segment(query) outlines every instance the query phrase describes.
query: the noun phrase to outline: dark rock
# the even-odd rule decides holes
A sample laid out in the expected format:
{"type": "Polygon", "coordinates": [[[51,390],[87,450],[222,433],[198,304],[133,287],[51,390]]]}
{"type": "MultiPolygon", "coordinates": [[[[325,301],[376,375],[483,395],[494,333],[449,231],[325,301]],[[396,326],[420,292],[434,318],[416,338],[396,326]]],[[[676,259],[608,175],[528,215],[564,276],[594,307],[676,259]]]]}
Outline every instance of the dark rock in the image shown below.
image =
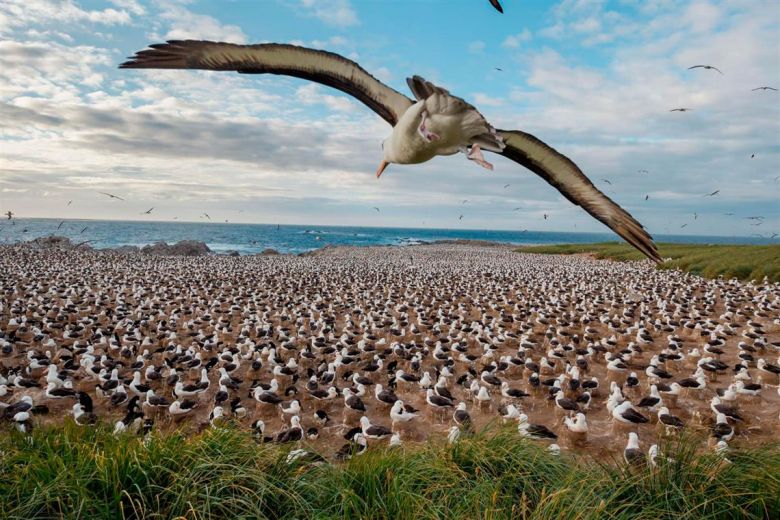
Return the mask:
{"type": "Polygon", "coordinates": [[[141,249],[141,253],[150,255],[163,256],[203,256],[211,253],[210,248],[203,242],[191,240],[184,240],[171,245],[161,241],[154,244],[145,246],[141,249]]]}
{"type": "Polygon", "coordinates": [[[113,251],[119,254],[139,254],[142,250],[137,246],[125,245],[113,249],[113,251]]]}

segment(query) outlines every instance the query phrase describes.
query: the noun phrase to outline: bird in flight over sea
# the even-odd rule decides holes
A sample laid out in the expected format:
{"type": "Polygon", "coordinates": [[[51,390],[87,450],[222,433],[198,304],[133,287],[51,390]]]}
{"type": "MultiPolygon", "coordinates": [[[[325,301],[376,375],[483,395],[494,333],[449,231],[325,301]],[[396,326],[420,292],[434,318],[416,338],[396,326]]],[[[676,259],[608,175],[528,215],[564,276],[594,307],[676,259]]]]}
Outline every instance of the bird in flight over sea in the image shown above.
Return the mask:
{"type": "Polygon", "coordinates": [[[459,220],[462,220],[464,215],[462,213],[459,217],[459,220]]]}
{"type": "Polygon", "coordinates": [[[544,221],[545,220],[547,220],[549,215],[545,213],[546,214],[543,214],[544,221]]]}
{"type": "Polygon", "coordinates": [[[680,226],[681,229],[687,227],[688,224],[687,223],[680,226]]]}
{"type": "Polygon", "coordinates": [[[571,202],[578,205],[648,257],[657,262],[661,260],[651,236],[632,216],[597,188],[571,160],[534,136],[518,130],[500,130],[491,126],[475,107],[444,89],[418,76],[406,78],[414,100],[380,82],[355,62],[334,53],[286,44],[273,43],[249,45],[193,40],[184,40],[152,45],[119,66],[126,69],[194,69],[238,72],[244,74],[281,74],[317,82],[340,90],[352,96],[374,111],[393,127],[391,135],[382,143],[382,159],[375,176],[380,177],[389,164],[421,164],[435,157],[464,153],[468,159],[487,169],[494,168],[483,156],[483,150],[498,154],[531,170],[557,189],[571,202]]]}
{"type": "Polygon", "coordinates": [[[85,226],[85,227],[81,229],[80,234],[81,234],[85,231],[87,230],[88,226],[85,226]]]}
{"type": "Polygon", "coordinates": [[[209,214],[204,212],[202,216],[203,216],[209,220],[211,220],[211,217],[208,215],[209,214]]]}
{"type": "Polygon", "coordinates": [[[697,220],[698,218],[698,214],[694,212],[694,220],[697,220]]]}
{"type": "Polygon", "coordinates": [[[649,173],[649,171],[645,169],[642,169],[638,170],[638,173],[649,173]]]}
{"type": "Polygon", "coordinates": [[[751,154],[750,158],[755,158],[755,153],[754,153],[752,154],[751,154]]]}
{"type": "Polygon", "coordinates": [[[71,200],[69,200],[67,204],[67,206],[70,206],[71,205],[73,201],[71,200]]]}
{"type": "Polygon", "coordinates": [[[720,190],[716,190],[710,193],[705,195],[705,197],[708,197],[718,195],[720,192],[720,190]]]}
{"type": "Polygon", "coordinates": [[[749,217],[745,217],[746,219],[753,220],[762,220],[765,218],[762,216],[751,216],[749,217]]]}
{"type": "Polygon", "coordinates": [[[57,229],[58,230],[60,229],[65,222],[66,221],[61,221],[58,226],[57,229]]]}
{"type": "Polygon", "coordinates": [[[121,197],[105,192],[99,192],[99,193],[108,196],[109,198],[121,200],[126,200],[121,197]]]}
{"type": "Polygon", "coordinates": [[[154,208],[155,207],[153,207],[148,210],[142,213],[143,214],[151,214],[151,213],[154,208]]]}
{"type": "Polygon", "coordinates": [[[649,200],[649,194],[645,196],[645,201],[649,200]]]}
{"type": "Polygon", "coordinates": [[[374,208],[379,214],[380,210],[378,207],[374,207],[374,208]]]}
{"type": "Polygon", "coordinates": [[[516,207],[511,211],[517,211],[523,209],[520,207],[516,207]]]}
{"type": "Polygon", "coordinates": [[[496,71],[500,71],[503,72],[503,69],[498,67],[494,67],[494,68],[496,71]]]}
{"type": "Polygon", "coordinates": [[[773,239],[778,236],[778,233],[774,233],[768,238],[773,239]]]}
{"type": "Polygon", "coordinates": [[[612,185],[611,181],[610,181],[607,179],[602,179],[602,181],[610,185],[612,185]]]}
{"type": "Polygon", "coordinates": [[[778,91],[778,90],[779,89],[768,86],[761,86],[763,87],[759,87],[752,89],[752,91],[756,91],[760,90],[765,91],[767,90],[778,91]]]}
{"type": "Polygon", "coordinates": [[[694,65],[696,66],[689,67],[688,70],[690,70],[700,68],[707,70],[714,70],[720,73],[720,74],[724,74],[719,69],[713,66],[707,65],[694,65]]]}
{"type": "Polygon", "coordinates": [[[510,187],[512,185],[510,184],[506,184],[502,187],[505,189],[510,187]]]}
{"type": "Polygon", "coordinates": [[[491,5],[498,11],[503,14],[503,9],[500,3],[499,4],[499,0],[489,0],[491,5]]]}
{"type": "Polygon", "coordinates": [[[693,110],[694,109],[682,107],[680,108],[675,108],[668,111],[672,112],[685,112],[693,110]]]}
{"type": "Polygon", "coordinates": [[[733,216],[736,214],[734,213],[730,212],[728,213],[724,213],[725,216],[733,216]]]}
{"type": "Polygon", "coordinates": [[[468,199],[464,199],[463,201],[462,199],[462,204],[465,204],[469,202],[469,200],[468,199]]]}
{"type": "Polygon", "coordinates": [[[7,220],[11,220],[13,217],[13,212],[9,210],[4,214],[7,216],[7,220]]]}

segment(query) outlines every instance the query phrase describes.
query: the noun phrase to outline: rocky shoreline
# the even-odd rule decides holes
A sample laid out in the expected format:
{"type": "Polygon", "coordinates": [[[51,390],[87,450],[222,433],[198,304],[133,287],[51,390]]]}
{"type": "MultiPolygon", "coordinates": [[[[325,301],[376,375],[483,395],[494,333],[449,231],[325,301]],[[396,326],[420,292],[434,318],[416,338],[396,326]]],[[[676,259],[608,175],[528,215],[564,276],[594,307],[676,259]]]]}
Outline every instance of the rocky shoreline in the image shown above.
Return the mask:
{"type": "MultiPolygon", "coordinates": [[[[248,256],[273,256],[286,254],[271,248],[266,248],[262,252],[250,255],[244,255],[234,250],[218,253],[211,250],[205,242],[193,240],[183,240],[170,244],[164,241],[159,241],[145,246],[125,245],[114,248],[94,249],[90,244],[91,240],[75,243],[67,237],[58,235],[51,235],[16,244],[39,250],[57,249],[64,250],[81,249],[111,252],[124,255],[177,256],[193,257],[204,256],[227,256],[231,257],[248,256]]],[[[490,241],[457,239],[453,240],[421,241],[415,244],[378,246],[373,247],[414,247],[430,245],[459,245],[485,247],[511,248],[516,246],[508,244],[490,241]]],[[[322,247],[299,253],[298,256],[306,257],[313,256],[324,256],[339,253],[346,249],[360,248],[361,246],[327,244],[322,247]]]]}

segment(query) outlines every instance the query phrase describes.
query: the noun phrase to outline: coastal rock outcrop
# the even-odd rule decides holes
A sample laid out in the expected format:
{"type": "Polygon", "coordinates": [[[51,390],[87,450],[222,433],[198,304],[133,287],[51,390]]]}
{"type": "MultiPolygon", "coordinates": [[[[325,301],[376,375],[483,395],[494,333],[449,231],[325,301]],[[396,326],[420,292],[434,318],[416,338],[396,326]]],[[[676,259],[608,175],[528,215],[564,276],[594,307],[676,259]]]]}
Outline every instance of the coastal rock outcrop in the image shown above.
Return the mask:
{"type": "Polygon", "coordinates": [[[149,255],[162,256],[202,256],[210,254],[211,250],[204,242],[191,240],[184,240],[170,245],[163,241],[157,242],[153,244],[145,246],[141,249],[141,253],[149,255]]]}
{"type": "Polygon", "coordinates": [[[32,240],[27,244],[36,249],[72,249],[76,247],[92,249],[91,248],[88,243],[90,241],[83,241],[74,244],[69,238],[57,235],[50,235],[52,236],[39,237],[32,240]]]}
{"type": "Polygon", "coordinates": [[[266,248],[258,255],[263,256],[272,256],[279,255],[280,253],[274,249],[270,248],[266,248]]]}

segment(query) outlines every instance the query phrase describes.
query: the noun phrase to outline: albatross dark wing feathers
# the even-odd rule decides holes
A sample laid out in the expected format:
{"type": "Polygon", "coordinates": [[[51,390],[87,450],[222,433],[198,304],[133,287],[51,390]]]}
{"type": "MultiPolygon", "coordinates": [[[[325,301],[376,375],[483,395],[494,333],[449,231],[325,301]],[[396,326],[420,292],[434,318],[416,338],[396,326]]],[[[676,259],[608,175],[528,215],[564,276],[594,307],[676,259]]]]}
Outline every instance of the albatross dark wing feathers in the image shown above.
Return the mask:
{"type": "Polygon", "coordinates": [[[662,262],[652,238],[638,221],[598,189],[571,160],[532,135],[516,130],[496,130],[503,139],[506,145],[501,155],[531,170],[561,192],[568,200],[584,209],[592,216],[606,225],[617,234],[656,263],[662,262]]]}
{"type": "Polygon", "coordinates": [[[160,69],[196,69],[220,71],[234,71],[247,74],[274,74],[291,76],[316,82],[338,89],[354,97],[377,113],[381,117],[394,126],[400,117],[413,103],[410,99],[376,79],[356,63],[335,53],[285,44],[269,43],[265,44],[245,45],[198,40],[171,40],[166,43],[150,45],[150,49],[139,51],[119,68],[160,69]]]}

